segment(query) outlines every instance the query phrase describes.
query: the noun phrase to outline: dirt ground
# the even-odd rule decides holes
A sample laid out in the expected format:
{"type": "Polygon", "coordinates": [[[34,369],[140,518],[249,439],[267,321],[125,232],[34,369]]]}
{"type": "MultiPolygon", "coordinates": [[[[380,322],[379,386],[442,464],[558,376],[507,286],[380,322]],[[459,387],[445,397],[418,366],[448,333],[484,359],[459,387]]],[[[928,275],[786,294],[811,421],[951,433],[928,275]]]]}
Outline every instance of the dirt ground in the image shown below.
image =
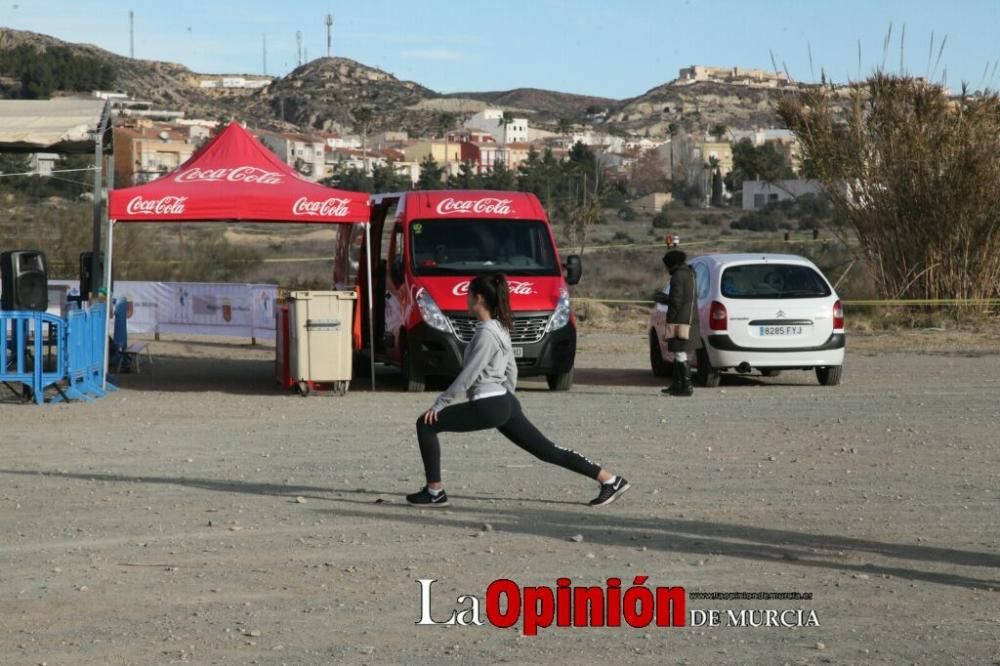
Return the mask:
{"type": "Polygon", "coordinates": [[[778,378],[734,377],[689,399],[663,399],[648,369],[643,334],[583,334],[575,387],[571,393],[550,393],[537,382],[524,382],[518,392],[527,413],[544,432],[627,477],[634,487],[621,501],[599,510],[587,507],[597,485],[534,460],[494,433],[444,437],[444,469],[453,505],[445,511],[406,507],[401,497],[423,483],[413,423],[434,396],[400,393],[393,371],[381,371],[376,395],[357,382],[347,397],[283,395],[273,383],[272,347],[225,340],[156,341],[153,372],[119,377],[120,391],[90,405],[20,405],[0,386],[0,664],[443,664],[460,663],[823,664],[1000,664],[1000,436],[1000,342],[994,334],[962,339],[933,331],[903,336],[852,336],[842,387],[819,387],[811,373],[786,373],[778,378]],[[522,586],[550,585],[565,575],[576,585],[598,585],[615,576],[628,588],[637,574],[649,576],[649,586],[683,586],[690,592],[811,592],[812,601],[687,601],[690,609],[799,609],[815,611],[820,627],[556,628],[525,638],[519,628],[420,626],[420,579],[435,578],[433,617],[448,618],[462,593],[484,600],[488,584],[506,576],[522,586]]]}

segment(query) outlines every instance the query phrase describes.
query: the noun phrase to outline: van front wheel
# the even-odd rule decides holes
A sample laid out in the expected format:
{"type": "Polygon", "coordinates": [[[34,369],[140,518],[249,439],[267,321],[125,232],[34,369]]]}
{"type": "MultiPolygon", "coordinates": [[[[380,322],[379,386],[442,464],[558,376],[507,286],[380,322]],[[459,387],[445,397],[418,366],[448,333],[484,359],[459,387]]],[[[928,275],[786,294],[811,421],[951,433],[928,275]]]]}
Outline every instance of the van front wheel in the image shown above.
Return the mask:
{"type": "Polygon", "coordinates": [[[572,369],[567,372],[547,375],[547,382],[550,390],[557,391],[566,391],[571,389],[573,381],[573,371],[572,369]]]}

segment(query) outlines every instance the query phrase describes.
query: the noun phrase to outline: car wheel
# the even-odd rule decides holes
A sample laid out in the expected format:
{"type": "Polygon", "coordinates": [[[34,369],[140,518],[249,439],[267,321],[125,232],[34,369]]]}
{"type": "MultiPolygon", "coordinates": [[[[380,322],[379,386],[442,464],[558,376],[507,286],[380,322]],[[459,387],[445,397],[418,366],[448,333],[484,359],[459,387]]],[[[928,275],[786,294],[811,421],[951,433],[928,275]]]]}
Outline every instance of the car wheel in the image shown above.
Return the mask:
{"type": "Polygon", "coordinates": [[[777,369],[762,369],[761,372],[762,376],[771,378],[781,376],[781,370],[777,369]]]}
{"type": "Polygon", "coordinates": [[[546,377],[549,388],[554,391],[567,391],[571,389],[573,381],[573,371],[572,369],[565,373],[550,374],[546,377]]]}
{"type": "Polygon", "coordinates": [[[670,365],[663,358],[655,329],[649,331],[650,361],[652,372],[656,377],[666,377],[670,375],[670,365]]]}
{"type": "Polygon", "coordinates": [[[401,367],[403,374],[403,382],[408,392],[424,392],[426,385],[426,377],[420,374],[418,369],[415,366],[415,362],[407,344],[404,339],[402,348],[401,367]]]}
{"type": "Polygon", "coordinates": [[[824,386],[835,386],[841,384],[843,366],[828,366],[826,367],[817,367],[815,370],[817,378],[820,384],[824,386]]]}
{"type": "Polygon", "coordinates": [[[721,371],[712,368],[707,352],[704,347],[697,350],[697,363],[696,380],[699,385],[708,388],[718,387],[721,380],[721,371]]]}

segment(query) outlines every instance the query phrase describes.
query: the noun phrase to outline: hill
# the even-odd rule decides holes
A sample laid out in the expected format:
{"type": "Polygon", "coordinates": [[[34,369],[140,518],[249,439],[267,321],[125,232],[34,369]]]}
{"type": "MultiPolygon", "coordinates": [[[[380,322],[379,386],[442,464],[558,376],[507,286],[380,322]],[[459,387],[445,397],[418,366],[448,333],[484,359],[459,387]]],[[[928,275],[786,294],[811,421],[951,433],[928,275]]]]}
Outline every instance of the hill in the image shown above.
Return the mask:
{"type": "MultiPolygon", "coordinates": [[[[656,137],[667,136],[672,125],[684,131],[703,131],[719,123],[733,128],[776,127],[781,125],[774,109],[780,96],[801,87],[793,83],[778,89],[707,81],[692,83],[673,81],[653,88],[638,97],[619,101],[606,98],[527,88],[499,91],[440,94],[416,82],[399,80],[390,73],[346,58],[320,58],[305,64],[261,89],[200,89],[201,79],[221,76],[197,73],[180,64],[127,58],[88,44],[72,44],[44,35],[0,27],[0,55],[26,45],[43,50],[58,47],[79,56],[98,60],[113,72],[113,88],[169,108],[183,110],[188,116],[243,119],[263,128],[306,131],[319,130],[350,132],[355,128],[354,110],[368,106],[374,113],[371,130],[404,130],[415,136],[440,133],[444,128],[457,127],[464,118],[488,106],[497,106],[527,115],[532,126],[554,129],[558,119],[565,118],[580,126],[613,132],[656,137]]],[[[0,96],[19,95],[19,82],[3,69],[0,56],[0,96]]]]}

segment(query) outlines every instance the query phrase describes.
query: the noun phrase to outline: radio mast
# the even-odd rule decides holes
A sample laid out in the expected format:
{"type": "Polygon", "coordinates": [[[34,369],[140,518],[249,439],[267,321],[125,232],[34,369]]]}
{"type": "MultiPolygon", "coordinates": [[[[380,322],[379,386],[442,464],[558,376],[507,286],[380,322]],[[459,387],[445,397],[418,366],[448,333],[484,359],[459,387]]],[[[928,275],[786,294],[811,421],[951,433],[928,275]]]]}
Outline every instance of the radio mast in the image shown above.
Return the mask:
{"type": "Polygon", "coordinates": [[[332,31],[333,19],[332,14],[328,14],[326,18],[327,34],[327,51],[326,56],[327,58],[331,57],[332,37],[332,31]]]}

